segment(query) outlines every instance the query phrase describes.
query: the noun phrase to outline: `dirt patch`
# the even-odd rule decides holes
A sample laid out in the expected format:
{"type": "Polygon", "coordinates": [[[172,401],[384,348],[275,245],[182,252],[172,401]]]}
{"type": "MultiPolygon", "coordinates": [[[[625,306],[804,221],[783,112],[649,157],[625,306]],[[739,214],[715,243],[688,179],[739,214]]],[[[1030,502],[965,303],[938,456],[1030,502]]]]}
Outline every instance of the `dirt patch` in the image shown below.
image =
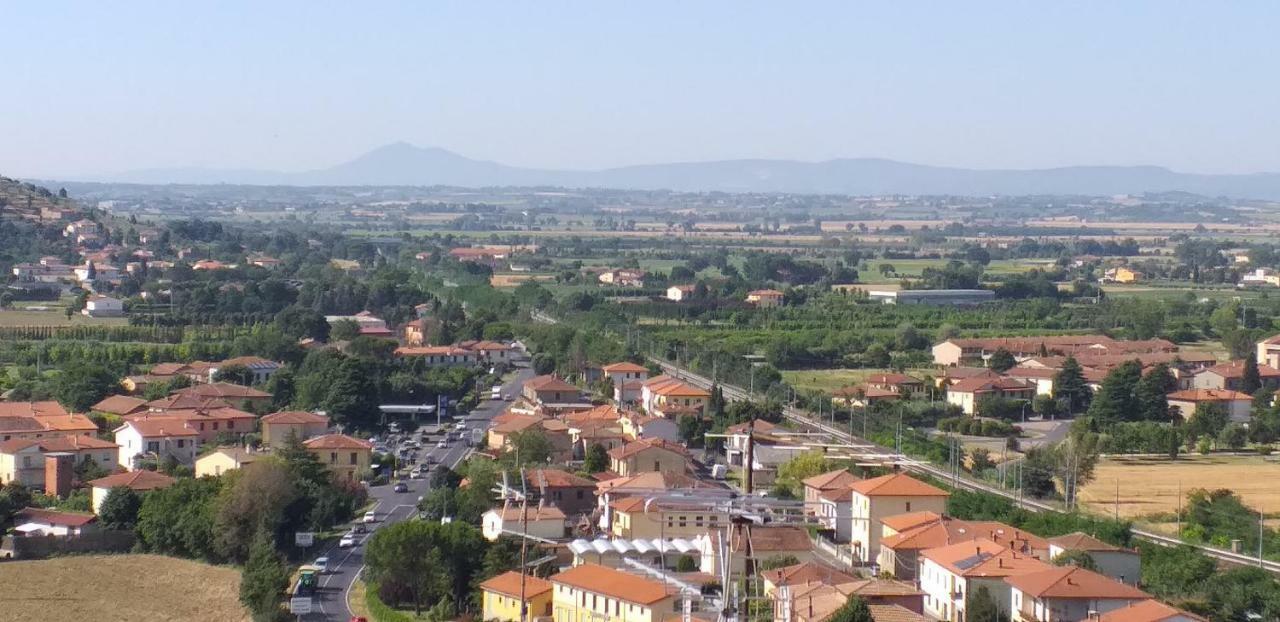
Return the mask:
{"type": "Polygon", "coordinates": [[[251,619],[238,600],[239,572],[232,568],[212,566],[192,561],[151,555],[114,555],[110,556],[76,556],[37,561],[19,561],[0,564],[0,582],[5,588],[0,603],[4,619],[32,622],[59,622],[69,620],[92,620],[100,622],[136,622],[141,620],[230,622],[247,621],[251,619]]]}
{"type": "Polygon", "coordinates": [[[1159,458],[1115,457],[1101,461],[1096,470],[1094,480],[1080,492],[1079,500],[1097,511],[1108,514],[1115,512],[1118,486],[1119,514],[1123,517],[1134,517],[1154,513],[1175,512],[1179,505],[1179,492],[1185,504],[1186,493],[1195,488],[1235,490],[1249,506],[1270,513],[1280,511],[1280,488],[1274,484],[1280,477],[1280,458],[1256,456],[1210,456],[1184,456],[1175,461],[1159,458]]]}

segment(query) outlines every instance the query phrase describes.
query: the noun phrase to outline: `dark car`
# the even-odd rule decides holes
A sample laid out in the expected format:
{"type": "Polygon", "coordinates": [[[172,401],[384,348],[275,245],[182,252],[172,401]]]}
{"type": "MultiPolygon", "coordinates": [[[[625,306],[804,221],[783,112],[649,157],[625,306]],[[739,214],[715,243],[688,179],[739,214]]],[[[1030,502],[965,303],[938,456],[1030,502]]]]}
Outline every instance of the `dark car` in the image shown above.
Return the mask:
{"type": "Polygon", "coordinates": [[[408,487],[405,483],[401,482],[397,483],[393,486],[393,491],[396,493],[405,493],[409,491],[408,487]]]}

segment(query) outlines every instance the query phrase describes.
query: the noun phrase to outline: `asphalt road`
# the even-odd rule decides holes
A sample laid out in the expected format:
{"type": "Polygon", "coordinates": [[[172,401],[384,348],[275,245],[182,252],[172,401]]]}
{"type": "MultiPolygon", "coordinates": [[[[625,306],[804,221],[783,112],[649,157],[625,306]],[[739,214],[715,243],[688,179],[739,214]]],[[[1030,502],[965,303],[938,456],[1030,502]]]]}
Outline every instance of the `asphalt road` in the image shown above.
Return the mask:
{"type": "MultiPolygon", "coordinates": [[[[335,543],[325,550],[317,551],[316,557],[328,556],[330,570],[321,577],[317,594],[313,601],[313,612],[301,618],[308,621],[349,622],[353,616],[348,603],[350,589],[364,567],[364,540],[381,527],[407,519],[415,515],[417,500],[429,490],[429,474],[422,479],[405,479],[409,491],[405,493],[394,493],[391,485],[372,487],[369,492],[378,521],[368,526],[369,533],[358,535],[357,546],[339,549],[335,543]]],[[[428,455],[435,458],[439,464],[454,468],[468,456],[471,451],[464,441],[452,440],[447,448],[438,448],[432,443],[415,452],[420,465],[428,455]]],[[[490,420],[510,404],[504,400],[485,400],[463,419],[468,429],[487,428],[490,420]]],[[[535,376],[529,367],[520,367],[504,384],[503,394],[517,395],[525,381],[535,376]]]]}

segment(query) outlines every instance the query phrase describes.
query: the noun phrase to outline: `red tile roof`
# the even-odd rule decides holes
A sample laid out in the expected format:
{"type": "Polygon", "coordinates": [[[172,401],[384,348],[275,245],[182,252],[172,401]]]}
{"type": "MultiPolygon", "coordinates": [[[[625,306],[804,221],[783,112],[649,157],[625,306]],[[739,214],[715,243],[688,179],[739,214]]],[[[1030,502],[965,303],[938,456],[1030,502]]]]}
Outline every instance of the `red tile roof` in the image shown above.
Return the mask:
{"type": "MultiPolygon", "coordinates": [[[[1202,373],[1213,373],[1227,379],[1232,379],[1243,378],[1245,369],[1244,361],[1230,361],[1207,368],[1202,373]]],[[[1280,370],[1267,365],[1257,365],[1258,372],[1260,378],[1273,378],[1280,377],[1280,370]]]]}
{"type": "Polygon", "coordinates": [[[669,595],[664,583],[593,563],[586,563],[551,576],[548,580],[555,584],[560,584],[618,599],[625,602],[643,605],[651,605],[666,599],[669,595]]]}
{"type": "Polygon", "coordinates": [[[17,512],[14,519],[15,523],[27,522],[72,527],[79,527],[97,521],[97,516],[88,513],[68,512],[30,507],[17,512]]]}
{"type": "Polygon", "coordinates": [[[825,473],[813,476],[802,480],[802,484],[806,487],[821,490],[830,490],[846,488],[850,485],[862,479],[845,469],[837,469],[825,473]]]}
{"type": "Polygon", "coordinates": [[[903,496],[944,497],[949,496],[948,492],[901,473],[894,473],[889,475],[858,481],[851,486],[853,490],[865,496],[903,496]]]}
{"type": "Polygon", "coordinates": [[[1128,605],[1101,615],[1096,622],[1170,622],[1174,620],[1193,620],[1199,622],[1207,622],[1206,618],[1178,609],[1153,599],[1149,599],[1128,605]]]}
{"type": "Polygon", "coordinates": [[[1048,543],[1066,550],[1096,551],[1115,552],[1126,550],[1110,544],[1082,532],[1075,532],[1049,539],[1048,543]]]}
{"type": "Polygon", "coordinates": [[[198,436],[197,432],[184,425],[185,419],[169,417],[153,418],[148,418],[144,416],[136,419],[129,420],[116,431],[130,426],[144,438],[186,436],[198,436]]]}
{"type": "Polygon", "coordinates": [[[34,402],[0,402],[0,418],[11,417],[63,416],[69,415],[68,411],[55,401],[38,401],[34,402]]]}
{"type": "Polygon", "coordinates": [[[659,438],[652,438],[633,441],[623,446],[614,448],[608,452],[610,457],[616,459],[625,459],[651,449],[664,450],[687,458],[690,454],[684,446],[659,438]]]}
{"type": "Polygon", "coordinates": [[[87,482],[90,487],[108,489],[120,486],[124,486],[136,491],[152,490],[166,487],[176,482],[175,478],[159,473],[146,470],[136,470],[134,471],[114,474],[87,482]]]}
{"type": "Polygon", "coordinates": [[[263,416],[260,420],[265,424],[323,424],[327,425],[329,420],[327,416],[315,413],[302,411],[281,411],[263,416]]]}
{"type": "Polygon", "coordinates": [[[535,377],[525,382],[524,386],[534,389],[536,391],[553,391],[562,392],[577,391],[578,388],[553,375],[545,375],[535,377]]]}
{"type": "Polygon", "coordinates": [[[1103,575],[1075,566],[1063,566],[1010,577],[1005,579],[1007,583],[1025,594],[1035,598],[1072,599],[1144,599],[1150,596],[1137,588],[1120,582],[1103,575]]]}
{"type": "Polygon", "coordinates": [[[522,592],[521,582],[523,577],[523,592],[526,599],[535,597],[551,591],[553,586],[550,581],[531,575],[524,575],[511,570],[482,582],[479,586],[481,590],[502,594],[506,596],[518,599],[522,592]]]}
{"type": "Polygon", "coordinates": [[[134,397],[119,395],[114,395],[108,397],[93,405],[90,410],[107,413],[123,415],[132,413],[146,408],[146,400],[134,397]]]}
{"type": "Polygon", "coordinates": [[[985,538],[981,538],[922,551],[921,556],[934,562],[955,575],[965,577],[1008,577],[1038,572],[1052,567],[1026,554],[1016,552],[985,538]]]}
{"type": "Polygon", "coordinates": [[[1170,400],[1181,401],[1206,402],[1239,401],[1251,401],[1252,397],[1248,394],[1236,391],[1223,389],[1187,389],[1171,393],[1166,397],[1170,400]]]}
{"type": "Polygon", "coordinates": [[[601,369],[606,373],[635,372],[642,373],[647,373],[648,369],[643,366],[633,363],[625,361],[606,365],[601,369]]]}
{"type": "Polygon", "coordinates": [[[371,450],[373,446],[371,442],[349,436],[342,434],[327,434],[306,440],[303,444],[310,449],[360,449],[371,450]]]}

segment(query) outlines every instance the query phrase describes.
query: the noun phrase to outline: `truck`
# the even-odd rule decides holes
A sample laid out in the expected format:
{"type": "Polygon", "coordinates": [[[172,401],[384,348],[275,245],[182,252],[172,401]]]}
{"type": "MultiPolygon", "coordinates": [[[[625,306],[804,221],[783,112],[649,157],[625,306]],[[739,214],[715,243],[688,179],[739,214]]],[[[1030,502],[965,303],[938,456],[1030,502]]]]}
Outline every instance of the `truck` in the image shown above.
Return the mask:
{"type": "Polygon", "coordinates": [[[491,388],[490,400],[502,400],[502,385],[496,385],[491,388]]]}
{"type": "Polygon", "coordinates": [[[474,428],[470,430],[470,438],[468,442],[471,447],[479,447],[484,445],[485,441],[485,430],[478,428],[474,428]]]}
{"type": "Polygon", "coordinates": [[[292,591],[289,605],[291,614],[301,616],[312,612],[313,597],[318,586],[318,579],[321,569],[317,566],[308,564],[301,567],[297,581],[292,591]]]}

